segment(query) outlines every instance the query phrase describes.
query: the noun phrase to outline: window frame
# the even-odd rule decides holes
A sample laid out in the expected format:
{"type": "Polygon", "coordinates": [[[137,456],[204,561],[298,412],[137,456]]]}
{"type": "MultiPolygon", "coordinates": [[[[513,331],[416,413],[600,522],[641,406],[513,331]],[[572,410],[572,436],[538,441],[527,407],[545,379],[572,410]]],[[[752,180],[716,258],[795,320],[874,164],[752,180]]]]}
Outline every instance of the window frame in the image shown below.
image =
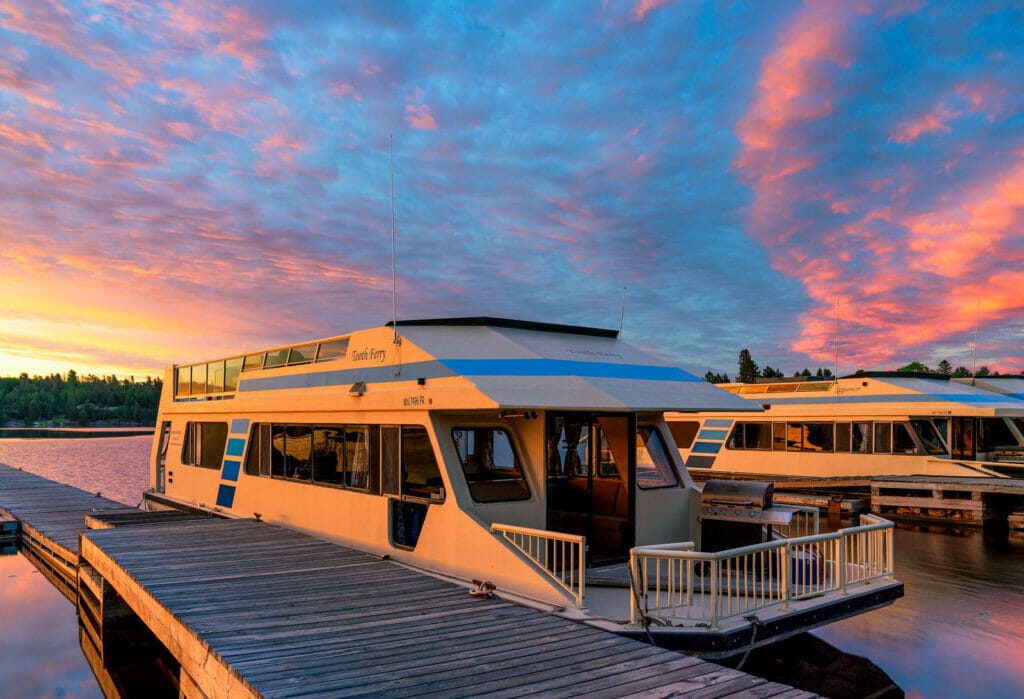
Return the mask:
{"type": "Polygon", "coordinates": [[[478,504],[485,504],[528,501],[533,499],[533,489],[530,484],[520,451],[511,433],[505,426],[492,424],[484,425],[456,425],[451,428],[450,433],[463,476],[473,501],[478,504]],[[470,453],[467,449],[465,457],[459,439],[468,442],[469,438],[467,433],[473,433],[474,453],[476,453],[475,445],[479,443],[478,434],[482,431],[489,431],[493,434],[498,433],[503,434],[511,451],[513,466],[508,469],[496,467],[488,469],[486,465],[481,465],[481,471],[511,472],[513,475],[502,478],[488,478],[472,479],[466,467],[472,465],[465,460],[470,453]],[[517,495],[513,497],[477,497],[486,488],[480,487],[484,484],[493,484],[498,481],[503,481],[517,487],[517,495]],[[460,437],[456,438],[456,433],[460,433],[460,437]]]}

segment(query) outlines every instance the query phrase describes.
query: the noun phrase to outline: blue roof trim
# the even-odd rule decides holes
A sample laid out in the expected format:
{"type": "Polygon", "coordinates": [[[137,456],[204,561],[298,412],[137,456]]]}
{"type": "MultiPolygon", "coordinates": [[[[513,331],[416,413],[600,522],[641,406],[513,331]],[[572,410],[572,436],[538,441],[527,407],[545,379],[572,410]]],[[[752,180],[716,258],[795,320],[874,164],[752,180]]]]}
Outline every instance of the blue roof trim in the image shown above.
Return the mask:
{"type": "Polygon", "coordinates": [[[324,371],[267,377],[247,378],[243,375],[237,391],[242,392],[337,386],[349,386],[358,381],[369,383],[382,383],[414,380],[418,378],[439,378],[455,376],[454,372],[436,361],[401,364],[401,375],[395,376],[396,366],[390,364],[339,370],[324,371]]]}
{"type": "Polygon", "coordinates": [[[804,405],[809,403],[824,404],[893,403],[907,402],[912,403],[949,402],[972,406],[986,406],[994,404],[1012,404],[1013,400],[1007,400],[1008,395],[1002,394],[983,395],[977,394],[952,393],[948,394],[899,394],[829,397],[824,397],[809,395],[802,398],[780,398],[773,396],[768,397],[758,394],[755,399],[760,400],[765,399],[772,405],[804,405]]]}
{"type": "Polygon", "coordinates": [[[244,392],[336,386],[349,386],[358,381],[369,383],[387,383],[424,378],[428,379],[458,376],[578,376],[582,377],[687,382],[703,382],[703,380],[679,368],[670,366],[636,365],[549,359],[449,359],[403,364],[400,375],[395,376],[395,366],[390,364],[341,370],[335,370],[276,376],[247,378],[243,375],[237,391],[244,392]]]}
{"type": "Polygon", "coordinates": [[[551,376],[577,376],[581,377],[688,382],[704,381],[678,367],[664,366],[622,364],[539,358],[537,359],[446,359],[441,362],[457,374],[467,376],[530,376],[534,377],[551,376]]]}

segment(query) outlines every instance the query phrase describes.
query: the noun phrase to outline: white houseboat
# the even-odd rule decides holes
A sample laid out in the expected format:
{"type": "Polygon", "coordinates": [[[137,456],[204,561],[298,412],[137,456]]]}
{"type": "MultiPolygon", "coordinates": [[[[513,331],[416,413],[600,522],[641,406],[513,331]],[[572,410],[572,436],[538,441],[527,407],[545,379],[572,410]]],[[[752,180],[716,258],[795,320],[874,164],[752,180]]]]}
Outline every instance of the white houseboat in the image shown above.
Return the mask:
{"type": "Polygon", "coordinates": [[[698,473],[728,472],[773,477],[955,476],[1000,477],[1024,474],[1024,402],[1018,393],[1024,380],[986,383],[955,380],[939,375],[898,372],[861,372],[836,379],[805,378],[768,379],[755,383],[719,384],[722,388],[761,410],[758,414],[735,412],[669,413],[666,417],[689,470],[698,473]]]}
{"type": "Polygon", "coordinates": [[[152,488],[145,495],[149,509],[170,508],[277,523],[466,584],[477,595],[496,594],[624,634],[713,657],[728,655],[817,625],[891,603],[904,588],[893,576],[892,523],[868,515],[859,526],[825,535],[817,532],[817,510],[771,505],[770,488],[756,499],[724,489],[703,499],[681,463],[663,412],[744,411],[746,402],[622,342],[615,331],[489,318],[464,318],[400,322],[336,337],[167,369],[151,463],[152,488]],[[714,547],[701,551],[702,530],[714,547]]]}

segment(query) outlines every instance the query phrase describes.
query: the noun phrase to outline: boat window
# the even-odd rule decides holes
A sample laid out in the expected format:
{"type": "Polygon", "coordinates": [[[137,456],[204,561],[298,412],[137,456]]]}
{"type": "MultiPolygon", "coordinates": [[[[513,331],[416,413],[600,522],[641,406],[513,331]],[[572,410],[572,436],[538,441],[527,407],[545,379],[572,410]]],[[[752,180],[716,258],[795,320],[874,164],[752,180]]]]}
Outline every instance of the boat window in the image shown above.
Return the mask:
{"type": "Polygon", "coordinates": [[[893,454],[917,454],[918,450],[917,446],[911,434],[909,424],[905,422],[894,422],[892,438],[893,440],[893,454]]]}
{"type": "Polygon", "coordinates": [[[787,423],[786,445],[787,451],[799,451],[824,453],[834,451],[834,423],[787,423]]]}
{"type": "Polygon", "coordinates": [[[346,355],[349,342],[348,338],[321,343],[316,358],[316,362],[338,359],[343,359],[346,355]]]}
{"type": "Polygon", "coordinates": [[[942,455],[946,454],[946,446],[940,429],[931,419],[918,419],[909,421],[910,426],[916,433],[928,454],[935,455],[942,455]]]}
{"type": "Polygon", "coordinates": [[[224,369],[225,365],[224,361],[217,361],[208,364],[208,378],[207,393],[218,393],[224,391],[224,369]]]}
{"type": "Polygon", "coordinates": [[[687,449],[691,447],[699,431],[700,423],[696,421],[669,422],[669,428],[678,448],[683,449],[687,449]]]}
{"type": "Polygon", "coordinates": [[[737,422],[730,434],[727,443],[729,449],[771,450],[772,446],[772,424],[765,422],[737,422]]]}
{"type": "Polygon", "coordinates": [[[835,452],[849,453],[851,450],[851,423],[846,422],[835,423],[835,452]]]}
{"type": "Polygon", "coordinates": [[[421,497],[443,502],[445,496],[441,474],[431,442],[425,428],[418,426],[403,426],[401,432],[401,442],[402,494],[414,497],[421,497]]]}
{"type": "Polygon", "coordinates": [[[852,424],[852,438],[851,451],[854,453],[871,453],[872,433],[872,423],[868,422],[856,422],[852,424]]]}
{"type": "Polygon", "coordinates": [[[207,364],[192,365],[191,382],[191,395],[196,396],[206,393],[207,370],[207,364]]]}
{"type": "Polygon", "coordinates": [[[315,356],[317,347],[316,343],[290,348],[287,362],[288,366],[312,362],[315,356]]]}
{"type": "Polygon", "coordinates": [[[274,444],[276,448],[280,439],[283,465],[283,477],[300,480],[310,480],[312,473],[312,430],[310,426],[304,425],[289,425],[282,428],[280,433],[274,436],[274,444]]]}
{"type": "Polygon", "coordinates": [[[264,361],[263,368],[270,368],[284,366],[287,362],[289,352],[289,348],[268,352],[267,353],[264,361]]]}
{"type": "Polygon", "coordinates": [[[191,377],[191,366],[186,366],[184,367],[180,367],[176,370],[177,376],[176,391],[175,393],[176,397],[187,397],[190,395],[191,377]]]}
{"type": "Polygon", "coordinates": [[[314,426],[312,430],[312,474],[314,482],[324,484],[339,485],[344,482],[345,460],[345,433],[344,428],[335,426],[314,426]]]}
{"type": "Polygon", "coordinates": [[[243,357],[236,357],[225,361],[225,369],[224,390],[232,392],[237,390],[239,377],[242,367],[243,357]]]}
{"type": "Polygon", "coordinates": [[[636,449],[636,480],[638,487],[646,489],[655,488],[672,487],[677,485],[678,480],[659,432],[652,426],[639,426],[637,430],[636,449]]]}
{"type": "Polygon", "coordinates": [[[474,501],[482,503],[525,500],[530,498],[530,491],[524,475],[518,455],[507,431],[497,427],[458,427],[452,430],[452,438],[460,459],[461,466],[474,501]]]}
{"type": "Polygon", "coordinates": [[[1016,447],[1018,442],[1003,418],[983,418],[978,420],[977,452],[991,452],[1001,447],[1016,447]]]}
{"type": "Polygon", "coordinates": [[[873,449],[874,453],[891,453],[892,449],[891,442],[892,424],[887,422],[885,423],[874,423],[874,436],[873,449]]]}
{"type": "Polygon", "coordinates": [[[773,436],[772,441],[772,446],[773,450],[784,451],[787,449],[788,435],[788,431],[787,424],[783,422],[775,422],[772,427],[772,432],[773,436]]]}
{"type": "Polygon", "coordinates": [[[264,355],[262,352],[257,354],[252,354],[248,355],[244,358],[243,371],[248,371],[259,370],[263,368],[264,355]]]}
{"type": "Polygon", "coordinates": [[[248,447],[245,465],[245,472],[249,475],[270,477],[271,473],[271,425],[253,425],[248,447]]]}
{"type": "Polygon", "coordinates": [[[182,456],[182,465],[192,465],[207,468],[220,469],[223,462],[225,447],[227,442],[228,426],[227,422],[189,422],[186,426],[182,456]]]}

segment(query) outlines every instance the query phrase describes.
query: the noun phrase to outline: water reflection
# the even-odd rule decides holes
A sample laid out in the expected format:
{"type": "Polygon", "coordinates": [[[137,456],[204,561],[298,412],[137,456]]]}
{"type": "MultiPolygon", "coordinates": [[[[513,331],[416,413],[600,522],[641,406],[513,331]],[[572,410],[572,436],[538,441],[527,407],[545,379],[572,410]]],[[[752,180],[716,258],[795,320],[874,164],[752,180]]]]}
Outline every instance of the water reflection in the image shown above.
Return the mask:
{"type": "Polygon", "coordinates": [[[997,545],[986,544],[982,531],[969,531],[956,534],[899,528],[896,532],[897,575],[905,584],[905,597],[886,609],[832,624],[814,633],[821,638],[850,652],[870,657],[912,697],[984,696],[989,697],[1020,696],[1024,690],[1024,590],[1020,587],[1024,562],[1024,542],[1002,541],[997,545]]]}
{"type": "Polygon", "coordinates": [[[0,555],[0,676],[4,685],[0,691],[3,696],[76,699],[103,698],[92,672],[79,647],[76,609],[42,575],[29,561],[20,555],[0,555]]]}

